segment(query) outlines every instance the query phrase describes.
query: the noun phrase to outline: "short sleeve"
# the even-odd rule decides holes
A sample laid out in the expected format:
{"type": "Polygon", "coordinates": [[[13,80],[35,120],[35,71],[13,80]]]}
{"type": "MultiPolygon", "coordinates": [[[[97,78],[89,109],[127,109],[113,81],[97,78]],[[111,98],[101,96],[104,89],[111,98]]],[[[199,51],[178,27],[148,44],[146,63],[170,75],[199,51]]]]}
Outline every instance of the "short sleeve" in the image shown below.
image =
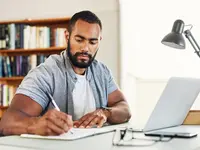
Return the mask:
{"type": "Polygon", "coordinates": [[[118,87],[114,79],[110,70],[105,66],[105,73],[107,80],[108,85],[107,83],[108,94],[109,94],[113,92],[118,89],[118,87]]]}
{"type": "Polygon", "coordinates": [[[51,93],[52,89],[53,81],[53,77],[51,72],[45,65],[41,65],[31,70],[28,74],[23,80],[21,84],[19,86],[16,92],[16,94],[23,94],[29,97],[42,106],[43,110],[45,109],[47,105],[49,100],[48,99],[47,93],[51,93]]]}

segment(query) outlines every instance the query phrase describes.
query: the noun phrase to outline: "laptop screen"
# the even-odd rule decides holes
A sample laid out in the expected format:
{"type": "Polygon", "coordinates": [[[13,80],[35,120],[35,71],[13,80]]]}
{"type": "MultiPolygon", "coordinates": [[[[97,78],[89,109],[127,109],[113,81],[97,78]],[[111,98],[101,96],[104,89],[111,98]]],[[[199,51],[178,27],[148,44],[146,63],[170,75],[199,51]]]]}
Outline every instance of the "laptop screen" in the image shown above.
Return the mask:
{"type": "Polygon", "coordinates": [[[157,103],[145,126],[144,128],[144,132],[145,132],[176,126],[178,126],[182,124],[188,113],[199,93],[200,91],[200,79],[193,78],[173,77],[171,78],[170,78],[157,103]]]}

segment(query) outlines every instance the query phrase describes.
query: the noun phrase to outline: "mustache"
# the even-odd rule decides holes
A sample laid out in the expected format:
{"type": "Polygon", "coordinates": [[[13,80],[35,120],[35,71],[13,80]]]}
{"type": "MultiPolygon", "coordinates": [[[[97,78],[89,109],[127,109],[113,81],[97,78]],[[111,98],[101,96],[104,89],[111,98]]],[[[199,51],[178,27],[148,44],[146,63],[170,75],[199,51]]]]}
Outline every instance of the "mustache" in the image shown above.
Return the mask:
{"type": "Polygon", "coordinates": [[[79,55],[87,56],[91,58],[93,56],[87,52],[77,52],[76,51],[75,56],[81,56],[79,55]]]}

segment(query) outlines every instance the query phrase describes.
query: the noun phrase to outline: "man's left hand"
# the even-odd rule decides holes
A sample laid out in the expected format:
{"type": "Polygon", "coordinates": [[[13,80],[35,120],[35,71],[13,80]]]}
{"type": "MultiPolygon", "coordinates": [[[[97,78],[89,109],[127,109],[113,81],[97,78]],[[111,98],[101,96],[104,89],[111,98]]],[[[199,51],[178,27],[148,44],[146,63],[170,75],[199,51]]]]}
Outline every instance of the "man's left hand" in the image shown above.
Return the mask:
{"type": "Polygon", "coordinates": [[[109,115],[109,112],[106,111],[108,110],[98,109],[93,112],[87,114],[80,118],[79,120],[75,121],[74,122],[74,127],[77,128],[87,128],[98,127],[98,128],[102,127],[105,122],[106,122],[109,115]]]}

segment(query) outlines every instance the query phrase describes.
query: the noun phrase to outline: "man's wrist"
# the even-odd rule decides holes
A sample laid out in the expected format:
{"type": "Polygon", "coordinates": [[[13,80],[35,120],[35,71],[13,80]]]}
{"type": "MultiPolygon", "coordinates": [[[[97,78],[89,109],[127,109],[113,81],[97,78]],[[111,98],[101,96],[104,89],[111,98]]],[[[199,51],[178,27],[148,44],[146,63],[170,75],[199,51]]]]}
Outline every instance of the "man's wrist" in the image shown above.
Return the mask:
{"type": "Polygon", "coordinates": [[[28,121],[27,132],[29,134],[35,134],[35,130],[34,132],[33,128],[34,130],[33,126],[35,126],[35,125],[39,119],[41,117],[31,117],[31,119],[30,117],[28,121]]]}
{"type": "Polygon", "coordinates": [[[111,113],[112,108],[108,107],[103,107],[105,106],[101,107],[101,108],[103,112],[107,118],[107,121],[110,116],[111,116],[112,112],[111,113]]]}

